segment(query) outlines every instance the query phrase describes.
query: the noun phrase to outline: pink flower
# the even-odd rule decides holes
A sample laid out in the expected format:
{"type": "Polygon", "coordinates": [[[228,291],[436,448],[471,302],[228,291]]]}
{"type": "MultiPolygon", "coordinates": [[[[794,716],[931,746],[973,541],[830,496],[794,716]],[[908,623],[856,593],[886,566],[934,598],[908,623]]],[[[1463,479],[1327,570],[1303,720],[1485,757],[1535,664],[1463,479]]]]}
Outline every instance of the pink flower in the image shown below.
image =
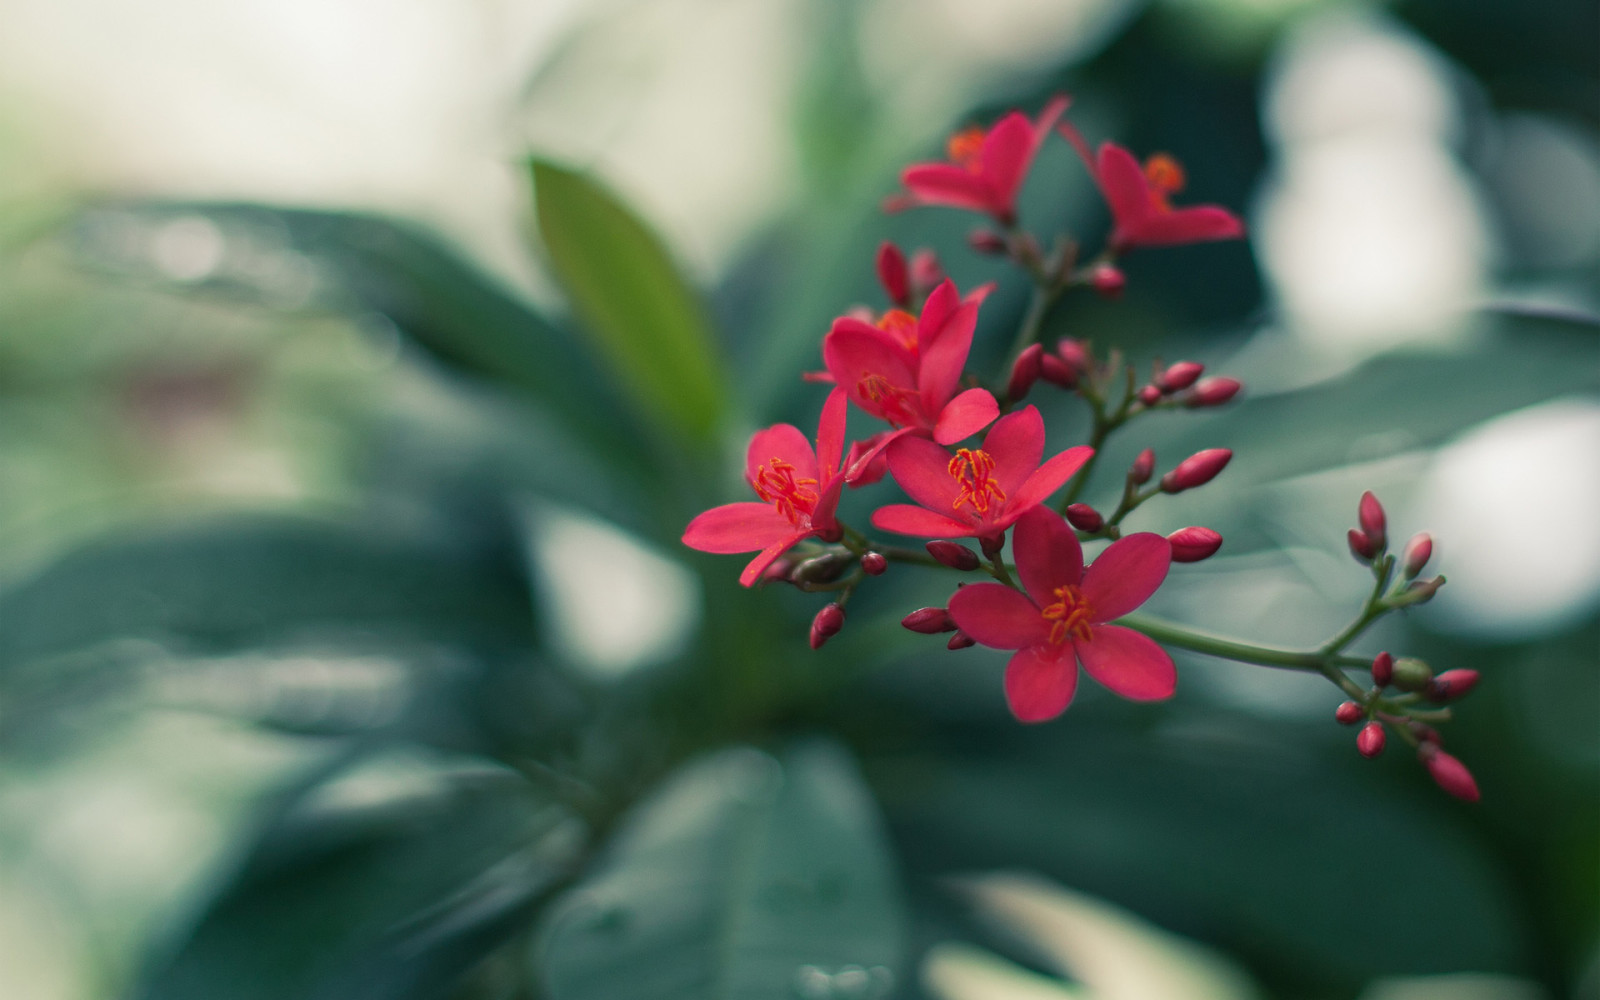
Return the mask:
{"type": "Polygon", "coordinates": [[[989,288],[980,288],[963,301],[953,282],[946,280],[933,290],[917,319],[902,310],[890,310],[874,324],[849,316],[837,318],[823,342],[823,359],[832,378],[862,410],[892,425],[898,432],[878,438],[870,448],[853,455],[851,481],[898,435],[911,432],[928,434],[941,443],[954,443],[979,431],[998,416],[998,403],[987,390],[975,388],[956,393],[971,345],[979,304],[989,288]]]}
{"type": "Polygon", "coordinates": [[[1049,102],[1034,122],[1018,111],[1009,113],[988,130],[972,127],[951,137],[947,144],[948,162],[913,164],[903,171],[901,180],[908,194],[889,202],[890,210],[921,205],[954,207],[988,213],[1006,227],[1015,222],[1015,202],[1036,154],[1070,101],[1064,95],[1049,102]]]}
{"type": "Polygon", "coordinates": [[[1070,448],[1042,463],[1045,434],[1043,420],[1035,406],[1029,406],[998,419],[978,449],[962,448],[953,454],[926,438],[904,437],[888,448],[888,463],[895,480],[920,506],[900,504],[881,507],[873,514],[872,523],[882,530],[921,537],[995,537],[1061,487],[1094,453],[1087,445],[1070,448]]]}
{"type": "Polygon", "coordinates": [[[1134,533],[1116,541],[1085,572],[1081,548],[1073,530],[1053,511],[1035,507],[1018,519],[1014,542],[1017,570],[1026,594],[1000,584],[973,584],[958,589],[949,602],[949,613],[961,631],[987,647],[1018,650],[1009,661],[1005,677],[1006,698],[1014,716],[1024,722],[1040,722],[1056,717],[1068,707],[1075,693],[1079,661],[1093,678],[1116,693],[1136,701],[1168,698],[1175,690],[1177,672],[1170,656],[1151,639],[1131,629],[1105,623],[1133,611],[1152,595],[1164,580],[1170,564],[1170,545],[1156,533],[1134,533]]]}
{"type": "Polygon", "coordinates": [[[748,449],[746,478],[762,502],[739,502],[713,508],[695,517],[686,528],[682,542],[697,550],[722,554],[760,551],[739,576],[741,584],[751,587],[774,560],[803,539],[814,536],[836,541],[841,531],[834,516],[844,480],[841,460],[847,408],[845,391],[836,387],[825,402],[819,423],[815,450],[802,432],[792,425],[779,424],[754,434],[748,449]]]}

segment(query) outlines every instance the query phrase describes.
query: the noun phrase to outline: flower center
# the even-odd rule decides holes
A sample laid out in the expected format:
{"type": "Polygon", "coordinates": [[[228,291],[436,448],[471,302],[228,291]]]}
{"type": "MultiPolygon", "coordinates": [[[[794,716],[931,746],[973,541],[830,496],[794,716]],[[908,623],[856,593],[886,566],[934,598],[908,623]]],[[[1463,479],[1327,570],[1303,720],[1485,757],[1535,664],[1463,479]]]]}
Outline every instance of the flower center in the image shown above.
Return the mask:
{"type": "Polygon", "coordinates": [[[973,173],[979,173],[981,169],[981,149],[986,136],[985,130],[977,126],[960,131],[951,136],[947,144],[947,151],[950,162],[973,173]]]}
{"type": "Polygon", "coordinates": [[[892,384],[882,375],[868,373],[858,383],[858,392],[876,408],[876,415],[896,426],[907,426],[918,423],[917,414],[910,400],[913,391],[892,384]]]}
{"type": "Polygon", "coordinates": [[[980,517],[986,515],[995,502],[1003,503],[1008,496],[993,477],[994,459],[985,450],[964,448],[957,451],[948,464],[947,471],[960,485],[960,493],[951,506],[958,511],[963,504],[969,504],[980,517]]]}
{"type": "Polygon", "coordinates": [[[911,354],[916,355],[918,351],[917,320],[906,311],[898,309],[892,309],[885,313],[876,323],[877,328],[896,338],[911,354]]]}
{"type": "Polygon", "coordinates": [[[1145,164],[1144,173],[1150,189],[1152,201],[1159,209],[1170,210],[1169,196],[1182,190],[1186,182],[1185,171],[1176,159],[1165,153],[1157,153],[1148,158],[1145,164]]]}
{"type": "Polygon", "coordinates": [[[1056,602],[1045,607],[1041,612],[1043,618],[1050,623],[1049,640],[1051,644],[1062,644],[1068,637],[1082,641],[1090,641],[1092,612],[1078,587],[1067,585],[1054,589],[1056,602]]]}
{"type": "Polygon", "coordinates": [[[814,489],[819,482],[815,479],[795,479],[795,466],[774,456],[757,471],[752,485],[761,500],[774,504],[780,513],[798,528],[802,526],[802,519],[808,519],[815,509],[820,494],[814,489]]]}

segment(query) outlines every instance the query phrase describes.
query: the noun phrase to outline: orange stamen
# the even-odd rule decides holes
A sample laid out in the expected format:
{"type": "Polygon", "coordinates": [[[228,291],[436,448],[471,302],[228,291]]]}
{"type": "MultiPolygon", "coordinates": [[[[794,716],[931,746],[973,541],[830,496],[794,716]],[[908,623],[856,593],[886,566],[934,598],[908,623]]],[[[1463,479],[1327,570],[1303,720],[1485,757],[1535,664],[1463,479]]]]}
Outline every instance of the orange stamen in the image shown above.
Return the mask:
{"type": "Polygon", "coordinates": [[[1185,173],[1180,163],[1169,154],[1157,153],[1148,158],[1145,164],[1144,171],[1151,193],[1152,201],[1161,209],[1169,209],[1168,197],[1182,190],[1186,182],[1185,173]]]}
{"type": "Polygon", "coordinates": [[[951,136],[947,144],[947,151],[949,159],[952,163],[974,173],[980,172],[981,166],[981,152],[983,143],[986,137],[986,131],[978,127],[973,127],[961,131],[951,136]]]}
{"type": "Polygon", "coordinates": [[[917,319],[904,310],[890,309],[877,322],[875,326],[898,339],[912,354],[916,354],[918,348],[917,319]]]}
{"type": "Polygon", "coordinates": [[[884,376],[877,374],[867,374],[858,383],[858,391],[869,401],[877,406],[879,416],[897,426],[906,426],[917,423],[917,414],[910,401],[913,391],[893,385],[884,376]]]}
{"type": "Polygon", "coordinates": [[[947,471],[960,485],[961,492],[952,504],[953,509],[959,510],[964,503],[970,504],[975,512],[981,516],[986,515],[993,503],[1005,503],[1007,495],[992,475],[995,465],[994,459],[984,450],[963,448],[957,451],[948,464],[947,471]]]}
{"type": "Polygon", "coordinates": [[[774,504],[782,515],[799,528],[814,511],[820,495],[814,488],[819,484],[815,478],[795,479],[795,466],[774,456],[768,463],[757,471],[752,484],[758,496],[764,501],[774,504]]]}
{"type": "Polygon", "coordinates": [[[1048,641],[1053,644],[1061,644],[1069,637],[1082,641],[1089,641],[1092,634],[1091,629],[1092,611],[1085,601],[1078,587],[1067,585],[1054,589],[1056,602],[1041,610],[1042,617],[1051,623],[1048,641]]]}

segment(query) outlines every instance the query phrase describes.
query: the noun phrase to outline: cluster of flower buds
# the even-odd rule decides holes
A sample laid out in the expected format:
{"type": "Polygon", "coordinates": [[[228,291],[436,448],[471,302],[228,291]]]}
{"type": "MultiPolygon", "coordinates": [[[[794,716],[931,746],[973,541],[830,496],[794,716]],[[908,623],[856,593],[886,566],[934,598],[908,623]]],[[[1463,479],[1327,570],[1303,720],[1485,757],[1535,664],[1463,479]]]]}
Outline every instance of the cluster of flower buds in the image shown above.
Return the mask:
{"type": "Polygon", "coordinates": [[[1358,505],[1358,526],[1347,531],[1347,542],[1352,555],[1360,562],[1370,565],[1375,574],[1386,578],[1395,568],[1399,568],[1398,587],[1384,599],[1389,607],[1399,608],[1424,603],[1431,599],[1446,582],[1443,576],[1418,579],[1432,557],[1433,545],[1431,536],[1425,532],[1418,533],[1409,540],[1397,560],[1388,555],[1387,516],[1382,504],[1370,490],[1362,495],[1358,505]]]}
{"type": "Polygon", "coordinates": [[[1205,408],[1219,406],[1233,399],[1243,388],[1238,380],[1227,377],[1213,377],[1202,379],[1205,367],[1198,362],[1180,361],[1157,371],[1151,381],[1137,391],[1136,398],[1141,405],[1148,408],[1168,403],[1193,408],[1205,408]]]}

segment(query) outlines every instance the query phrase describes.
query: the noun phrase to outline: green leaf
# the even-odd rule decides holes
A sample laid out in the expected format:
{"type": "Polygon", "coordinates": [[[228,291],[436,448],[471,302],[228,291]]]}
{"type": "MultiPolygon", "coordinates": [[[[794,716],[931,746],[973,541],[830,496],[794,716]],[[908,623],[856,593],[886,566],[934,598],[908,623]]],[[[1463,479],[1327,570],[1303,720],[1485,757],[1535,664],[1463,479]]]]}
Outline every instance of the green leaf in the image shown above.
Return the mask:
{"type": "Polygon", "coordinates": [[[903,922],[891,858],[873,806],[851,761],[833,745],[809,744],[777,760],[752,749],[734,749],[686,766],[632,816],[588,879],[559,903],[542,929],[539,962],[552,1000],[748,1000],[816,995],[886,996],[902,954],[903,922]]]}
{"type": "Polygon", "coordinates": [[[639,218],[588,176],[537,159],[531,163],[538,229],[555,275],[587,329],[596,338],[623,383],[639,401],[645,418],[660,418],[689,438],[707,439],[724,411],[726,379],[706,313],[695,291],[684,280],[659,240],[639,218]]]}

